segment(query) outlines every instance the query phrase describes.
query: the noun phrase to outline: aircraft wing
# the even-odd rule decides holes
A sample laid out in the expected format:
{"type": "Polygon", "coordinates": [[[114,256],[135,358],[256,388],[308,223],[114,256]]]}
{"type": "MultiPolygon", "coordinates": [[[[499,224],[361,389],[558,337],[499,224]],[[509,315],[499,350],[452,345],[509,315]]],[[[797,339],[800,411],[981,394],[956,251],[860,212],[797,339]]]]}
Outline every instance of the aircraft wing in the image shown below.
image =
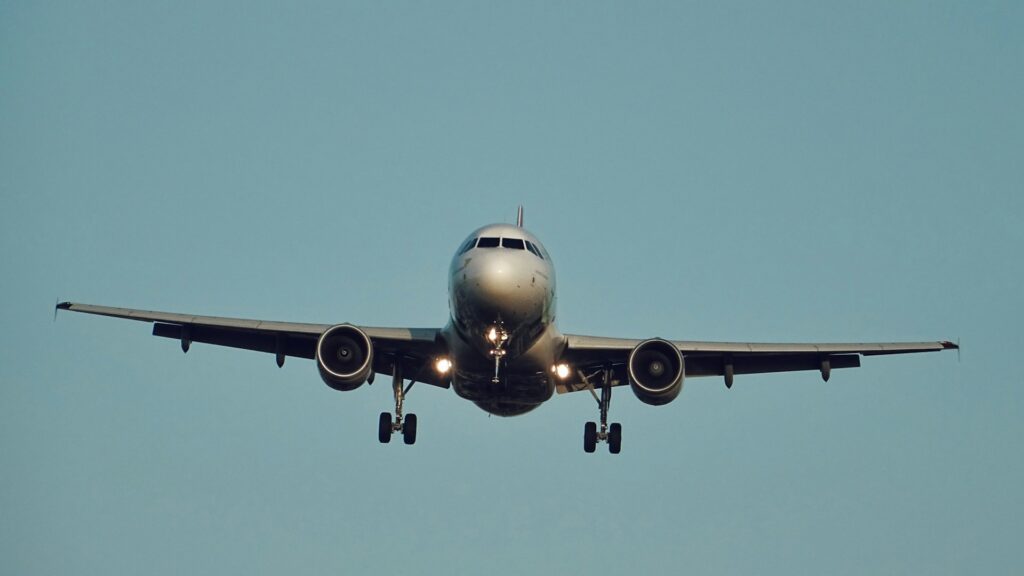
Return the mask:
{"type": "MultiPolygon", "coordinates": [[[[183,351],[187,351],[192,341],[275,354],[279,367],[287,356],[315,359],[317,341],[321,333],[334,324],[295,323],[195,315],[130,309],[69,302],[61,302],[56,309],[153,323],[153,335],[180,340],[183,351]]],[[[403,374],[416,374],[443,348],[438,338],[440,330],[435,328],[380,328],[359,326],[374,343],[374,372],[392,374],[392,361],[397,358],[403,362],[403,374]]],[[[424,382],[447,387],[445,383],[436,381],[431,370],[423,370],[424,382]]]]}
{"type": "MultiPolygon", "coordinates": [[[[733,375],[811,370],[820,370],[826,381],[832,369],[859,367],[861,356],[900,354],[938,351],[958,348],[957,344],[948,341],[877,343],[773,343],[672,341],[684,358],[685,376],[723,376],[731,387],[733,375]]],[[[613,385],[628,384],[623,368],[632,349],[643,341],[638,339],[623,339],[567,334],[563,360],[587,375],[604,367],[613,368],[613,385]]],[[[586,383],[581,379],[571,379],[557,388],[560,393],[586,389],[586,383]]]]}

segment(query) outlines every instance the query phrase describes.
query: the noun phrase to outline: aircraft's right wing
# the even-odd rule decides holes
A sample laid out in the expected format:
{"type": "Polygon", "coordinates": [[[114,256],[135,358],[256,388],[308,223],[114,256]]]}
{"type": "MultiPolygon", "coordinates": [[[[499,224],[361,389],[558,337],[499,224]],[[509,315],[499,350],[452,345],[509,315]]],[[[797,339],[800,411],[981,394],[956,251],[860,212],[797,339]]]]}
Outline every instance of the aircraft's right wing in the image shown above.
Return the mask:
{"type": "MultiPolygon", "coordinates": [[[[860,356],[901,354],[938,351],[958,348],[957,344],[948,341],[877,343],[775,343],[672,341],[684,358],[686,376],[723,376],[731,386],[733,375],[810,370],[819,370],[826,380],[832,369],[860,367],[860,356]]],[[[643,340],[574,335],[566,335],[566,346],[562,359],[585,373],[605,367],[620,367],[625,365],[631,351],[643,340]]],[[[559,385],[559,393],[586,389],[586,384],[581,381],[559,385]]],[[[614,384],[626,384],[623,374],[619,374],[614,384]]]]}
{"type": "MultiPolygon", "coordinates": [[[[153,323],[152,335],[179,340],[184,351],[188,350],[191,343],[198,342],[275,354],[279,365],[283,364],[285,356],[315,359],[317,338],[332,324],[299,323],[207,316],[131,309],[70,302],[63,302],[57,305],[57,309],[153,323]]],[[[421,374],[421,381],[442,386],[447,384],[434,377],[433,371],[421,369],[433,356],[445,350],[438,341],[439,329],[358,327],[373,341],[375,353],[374,372],[392,374],[391,362],[400,361],[406,374],[421,374]]]]}

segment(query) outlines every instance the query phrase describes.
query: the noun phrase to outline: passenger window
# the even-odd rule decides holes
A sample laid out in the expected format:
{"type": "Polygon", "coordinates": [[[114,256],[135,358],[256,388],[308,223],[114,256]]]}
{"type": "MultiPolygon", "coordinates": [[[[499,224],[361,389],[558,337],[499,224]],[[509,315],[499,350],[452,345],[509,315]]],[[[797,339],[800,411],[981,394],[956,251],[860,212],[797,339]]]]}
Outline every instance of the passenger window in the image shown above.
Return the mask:
{"type": "Polygon", "coordinates": [[[538,257],[542,259],[544,258],[539,251],[533,243],[529,241],[525,241],[526,247],[529,251],[538,257]]]}
{"type": "Polygon", "coordinates": [[[508,238],[502,238],[502,246],[505,248],[520,250],[524,250],[525,248],[524,242],[522,239],[508,238]]]}
{"type": "Polygon", "coordinates": [[[477,245],[478,248],[495,248],[499,246],[499,237],[481,237],[478,242],[477,245]]]}
{"type": "Polygon", "coordinates": [[[477,239],[475,238],[471,238],[465,242],[463,246],[459,249],[458,253],[459,255],[463,254],[471,249],[475,246],[477,239]]]}

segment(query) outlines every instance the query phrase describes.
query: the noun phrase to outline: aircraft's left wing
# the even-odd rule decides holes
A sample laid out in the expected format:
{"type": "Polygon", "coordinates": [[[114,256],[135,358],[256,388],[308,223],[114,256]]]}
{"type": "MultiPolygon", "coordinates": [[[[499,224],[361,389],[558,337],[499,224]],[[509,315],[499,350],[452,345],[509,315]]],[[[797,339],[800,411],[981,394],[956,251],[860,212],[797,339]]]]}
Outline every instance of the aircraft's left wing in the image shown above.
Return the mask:
{"type": "MultiPolygon", "coordinates": [[[[734,375],[809,370],[819,370],[827,380],[832,369],[860,367],[860,356],[884,355],[929,352],[958,348],[957,344],[948,341],[877,343],[774,343],[671,341],[684,358],[685,376],[723,376],[730,387],[734,375]]],[[[565,335],[566,343],[563,359],[571,365],[585,373],[607,367],[612,368],[615,375],[614,385],[628,384],[621,369],[627,362],[629,354],[643,340],[574,335],[565,335]]],[[[559,385],[558,392],[566,392],[585,389],[587,384],[581,380],[559,385]]]]}
{"type": "MultiPolygon", "coordinates": [[[[62,301],[56,309],[148,322],[153,323],[153,335],[180,340],[183,351],[187,351],[192,341],[275,354],[279,365],[283,364],[285,356],[315,359],[316,343],[321,333],[330,328],[332,324],[297,323],[195,315],[102,306],[62,301]]],[[[391,361],[396,358],[414,365],[426,362],[443,348],[439,340],[439,328],[383,328],[358,326],[373,342],[375,355],[374,372],[391,374],[391,361]]],[[[412,374],[412,366],[404,372],[412,374]]]]}

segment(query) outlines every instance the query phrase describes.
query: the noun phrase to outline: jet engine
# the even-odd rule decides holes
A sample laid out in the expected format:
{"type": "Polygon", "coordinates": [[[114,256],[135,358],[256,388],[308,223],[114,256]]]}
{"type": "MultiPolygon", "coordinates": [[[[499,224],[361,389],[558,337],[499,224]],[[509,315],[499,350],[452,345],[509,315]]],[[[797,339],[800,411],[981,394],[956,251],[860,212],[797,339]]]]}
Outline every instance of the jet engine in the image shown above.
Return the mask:
{"type": "Polygon", "coordinates": [[[373,358],[373,345],[368,336],[357,327],[347,324],[340,324],[332,327],[323,332],[318,340],[316,348],[316,359],[321,377],[328,386],[338,391],[351,391],[362,385],[370,374],[373,358]]]}
{"type": "Polygon", "coordinates": [[[627,366],[630,385],[636,396],[645,403],[653,405],[662,405],[672,401],[678,396],[683,386],[684,374],[684,360],[678,349],[671,342],[657,338],[643,341],[633,349],[629,356],[627,366]]]}

